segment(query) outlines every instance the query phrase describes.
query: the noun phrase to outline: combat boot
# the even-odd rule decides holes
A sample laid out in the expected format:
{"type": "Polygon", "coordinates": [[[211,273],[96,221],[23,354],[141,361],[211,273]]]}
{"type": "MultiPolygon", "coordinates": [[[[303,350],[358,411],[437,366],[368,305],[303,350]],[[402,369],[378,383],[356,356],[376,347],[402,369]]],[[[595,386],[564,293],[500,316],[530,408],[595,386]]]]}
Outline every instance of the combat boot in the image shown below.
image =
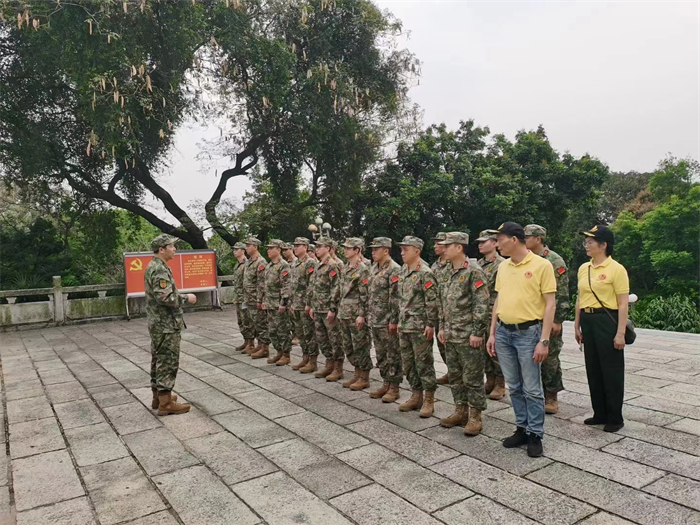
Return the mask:
{"type": "Polygon", "coordinates": [[[330,359],[326,359],[325,366],[325,368],[316,372],[314,375],[318,378],[326,378],[332,373],[334,369],[334,365],[335,361],[330,359]]]}
{"type": "Polygon", "coordinates": [[[496,376],[492,375],[488,375],[485,377],[487,377],[486,381],[484,385],[485,394],[488,396],[493,390],[495,386],[496,380],[496,376]]]}
{"type": "Polygon", "coordinates": [[[249,340],[245,339],[242,344],[239,345],[235,347],[235,350],[240,352],[244,350],[248,345],[248,341],[249,340]]]}
{"type": "Polygon", "coordinates": [[[432,416],[434,411],[434,392],[426,391],[425,394],[425,398],[419,416],[422,418],[427,418],[432,416]]]}
{"type": "Polygon", "coordinates": [[[314,372],[317,370],[317,355],[312,355],[314,356],[308,356],[308,361],[306,365],[302,368],[301,367],[300,371],[302,374],[306,374],[314,372]]]}
{"type": "Polygon", "coordinates": [[[258,342],[258,343],[257,347],[255,344],[255,340],[251,340],[250,345],[245,349],[245,353],[252,356],[255,353],[259,351],[262,347],[262,343],[258,342]]]}
{"type": "Polygon", "coordinates": [[[298,363],[292,366],[293,371],[294,370],[299,370],[307,365],[308,361],[309,363],[310,356],[306,354],[304,354],[302,359],[303,360],[298,363]]]}
{"type": "Polygon", "coordinates": [[[344,371],[343,367],[344,359],[334,360],[334,367],[332,373],[326,377],[326,381],[334,382],[340,379],[344,378],[344,371]]]}
{"type": "Polygon", "coordinates": [[[288,353],[284,353],[281,359],[280,359],[276,362],[276,366],[284,366],[289,364],[291,360],[290,358],[290,354],[288,353]]]}
{"type": "Polygon", "coordinates": [[[389,390],[390,386],[388,382],[384,381],[382,386],[375,390],[373,390],[369,392],[369,396],[374,399],[377,399],[383,397],[389,390]]]}
{"type": "Polygon", "coordinates": [[[343,388],[348,388],[360,379],[360,375],[362,371],[355,367],[353,376],[342,383],[343,388]]]}
{"type": "Polygon", "coordinates": [[[388,392],[382,397],[382,403],[392,403],[400,398],[400,389],[398,384],[391,383],[389,386],[388,392]]]}
{"type": "Polygon", "coordinates": [[[269,345],[265,344],[263,344],[257,352],[250,356],[254,359],[258,359],[265,358],[269,356],[269,345]]]}
{"type": "Polygon", "coordinates": [[[469,416],[468,423],[465,427],[463,433],[468,436],[474,436],[478,435],[481,431],[482,427],[482,423],[481,410],[476,409],[472,407],[469,407],[469,416]]]}
{"type": "MultiPolygon", "coordinates": [[[[160,404],[158,391],[156,388],[152,387],[153,398],[152,403],[152,409],[158,409],[160,404]]],[[[171,394],[171,399],[172,401],[176,401],[178,397],[175,394],[171,394]]]]}
{"type": "Polygon", "coordinates": [[[559,406],[556,392],[552,393],[545,393],[545,414],[557,414],[559,406]]]}
{"type": "Polygon", "coordinates": [[[359,375],[359,379],[350,385],[350,389],[354,391],[361,391],[370,386],[369,379],[370,370],[360,370],[359,375]]]}
{"type": "Polygon", "coordinates": [[[495,385],[493,389],[488,398],[492,400],[500,400],[504,397],[506,392],[505,389],[505,382],[503,377],[496,377],[495,381],[495,385]]]}
{"type": "Polygon", "coordinates": [[[446,374],[438,378],[437,379],[437,383],[440,385],[448,385],[449,383],[449,376],[450,375],[446,374]]]}
{"type": "Polygon", "coordinates": [[[446,428],[451,428],[458,425],[466,425],[468,421],[469,417],[468,408],[466,405],[461,405],[457,404],[459,405],[455,405],[455,412],[448,417],[444,418],[440,420],[440,425],[446,428]]]}
{"type": "Polygon", "coordinates": [[[276,355],[272,356],[267,359],[267,363],[271,364],[276,363],[281,360],[283,356],[283,352],[281,351],[277,351],[276,355]]]}
{"type": "Polygon", "coordinates": [[[158,414],[160,416],[165,416],[171,414],[182,414],[188,412],[191,408],[190,404],[181,404],[177,403],[172,399],[171,392],[158,392],[159,401],[158,414]]]}
{"type": "Polygon", "coordinates": [[[414,410],[422,408],[423,403],[423,391],[419,389],[414,389],[410,398],[399,406],[399,411],[405,412],[414,410]]]}

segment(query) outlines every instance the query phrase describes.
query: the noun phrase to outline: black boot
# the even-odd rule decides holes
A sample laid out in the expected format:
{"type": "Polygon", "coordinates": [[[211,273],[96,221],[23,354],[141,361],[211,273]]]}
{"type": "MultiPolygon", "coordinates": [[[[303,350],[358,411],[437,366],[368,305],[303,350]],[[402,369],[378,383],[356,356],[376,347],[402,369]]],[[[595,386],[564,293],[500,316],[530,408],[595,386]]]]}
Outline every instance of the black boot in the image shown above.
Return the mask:
{"type": "Polygon", "coordinates": [[[533,457],[542,457],[543,453],[542,439],[535,434],[527,434],[527,452],[528,456],[533,457]]]}
{"type": "Polygon", "coordinates": [[[515,433],[510,437],[503,440],[503,446],[506,448],[513,448],[518,447],[527,443],[527,437],[525,428],[517,427],[515,433]]]}

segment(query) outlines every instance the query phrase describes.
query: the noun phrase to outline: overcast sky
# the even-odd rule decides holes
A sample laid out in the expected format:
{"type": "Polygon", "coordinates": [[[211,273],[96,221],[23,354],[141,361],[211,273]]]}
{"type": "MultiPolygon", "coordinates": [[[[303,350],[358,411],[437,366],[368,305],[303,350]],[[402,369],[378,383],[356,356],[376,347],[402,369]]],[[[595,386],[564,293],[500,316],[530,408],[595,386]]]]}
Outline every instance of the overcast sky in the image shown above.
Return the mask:
{"type": "MultiPolygon", "coordinates": [[[[404,44],[423,62],[420,84],[411,90],[410,97],[424,109],[424,124],[445,122],[451,128],[470,117],[493,133],[504,133],[511,139],[519,129],[533,129],[542,123],[555,149],[578,156],[588,153],[601,159],[615,171],[651,171],[666,154],[700,159],[700,2],[572,2],[486,2],[379,0],[377,5],[394,13],[410,34],[404,44]]],[[[216,184],[215,168],[202,175],[196,157],[201,136],[219,134],[218,129],[186,128],[179,132],[169,177],[163,181],[179,203],[184,204],[196,198],[207,200],[216,184]]],[[[249,185],[246,180],[233,180],[225,197],[240,198],[249,185]]]]}

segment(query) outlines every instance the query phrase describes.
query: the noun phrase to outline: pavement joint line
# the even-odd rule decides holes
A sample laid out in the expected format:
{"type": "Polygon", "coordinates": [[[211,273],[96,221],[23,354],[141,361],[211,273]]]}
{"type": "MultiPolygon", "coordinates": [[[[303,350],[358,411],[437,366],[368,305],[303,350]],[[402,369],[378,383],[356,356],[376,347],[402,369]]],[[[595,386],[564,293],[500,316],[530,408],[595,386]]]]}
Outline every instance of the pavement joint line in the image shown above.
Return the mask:
{"type": "MultiPolygon", "coordinates": [[[[9,496],[10,512],[16,515],[16,509],[14,489],[14,480],[12,474],[11,462],[10,445],[9,420],[7,407],[6,391],[4,373],[4,366],[0,360],[0,370],[3,372],[0,375],[0,382],[3,417],[3,430],[5,439],[6,469],[6,474],[8,481],[8,490],[9,496]]],[[[26,352],[26,347],[23,342],[22,344],[26,352]]],[[[34,369],[34,364],[32,360],[32,369],[34,369]]]]}

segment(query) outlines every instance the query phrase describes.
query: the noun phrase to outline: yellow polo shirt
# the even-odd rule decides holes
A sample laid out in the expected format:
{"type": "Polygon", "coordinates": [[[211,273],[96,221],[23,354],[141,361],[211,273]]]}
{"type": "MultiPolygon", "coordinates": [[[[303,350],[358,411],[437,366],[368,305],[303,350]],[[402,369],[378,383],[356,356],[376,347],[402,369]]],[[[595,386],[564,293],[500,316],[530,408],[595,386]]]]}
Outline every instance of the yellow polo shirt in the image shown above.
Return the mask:
{"type": "Polygon", "coordinates": [[[579,308],[602,308],[600,304],[591,291],[588,279],[588,268],[591,267],[591,284],[594,290],[607,309],[618,310],[617,295],[629,293],[629,279],[626,269],[618,262],[609,257],[598,266],[594,266],[591,261],[585,263],[580,266],[578,273],[578,286],[579,308]]]}
{"type": "Polygon", "coordinates": [[[512,324],[543,319],[545,308],[544,294],[556,292],[556,281],[553,266],[547,259],[535,255],[530,251],[519,264],[515,264],[511,259],[504,261],[499,267],[496,279],[495,289],[498,293],[497,302],[497,314],[499,319],[505,323],[512,324]]]}

